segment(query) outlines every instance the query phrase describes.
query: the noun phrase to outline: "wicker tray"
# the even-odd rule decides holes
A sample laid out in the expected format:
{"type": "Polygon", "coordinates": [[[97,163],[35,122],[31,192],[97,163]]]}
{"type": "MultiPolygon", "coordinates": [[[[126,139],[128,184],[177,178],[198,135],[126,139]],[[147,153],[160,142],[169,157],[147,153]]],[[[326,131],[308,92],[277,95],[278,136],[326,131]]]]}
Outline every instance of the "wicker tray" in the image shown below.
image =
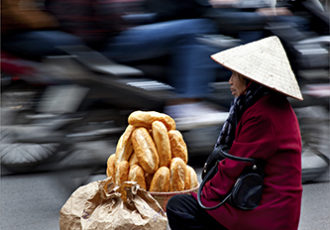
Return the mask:
{"type": "Polygon", "coordinates": [[[197,192],[199,186],[196,187],[188,190],[187,190],[171,192],[149,192],[158,202],[160,204],[164,211],[166,211],[166,206],[169,199],[175,195],[182,194],[191,194],[193,192],[197,192]]]}

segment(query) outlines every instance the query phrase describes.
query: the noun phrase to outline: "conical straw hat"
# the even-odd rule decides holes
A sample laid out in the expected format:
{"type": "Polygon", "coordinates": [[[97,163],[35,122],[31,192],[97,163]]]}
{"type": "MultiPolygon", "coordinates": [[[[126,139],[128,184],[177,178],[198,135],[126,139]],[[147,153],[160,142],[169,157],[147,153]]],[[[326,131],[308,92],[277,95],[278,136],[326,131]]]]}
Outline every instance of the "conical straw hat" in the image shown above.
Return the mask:
{"type": "Polygon", "coordinates": [[[298,84],[284,49],[278,37],[272,36],[260,40],[236,47],[217,53],[211,56],[212,59],[229,69],[234,71],[246,77],[263,85],[299,100],[303,100],[298,84]]]}

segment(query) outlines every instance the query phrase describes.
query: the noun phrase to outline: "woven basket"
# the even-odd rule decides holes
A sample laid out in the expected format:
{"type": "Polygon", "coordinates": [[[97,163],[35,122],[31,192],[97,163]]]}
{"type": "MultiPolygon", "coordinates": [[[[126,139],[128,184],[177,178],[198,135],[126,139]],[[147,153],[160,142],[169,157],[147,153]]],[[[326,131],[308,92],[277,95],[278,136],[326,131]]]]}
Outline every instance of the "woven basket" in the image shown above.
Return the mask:
{"type": "Polygon", "coordinates": [[[182,194],[191,194],[193,192],[197,192],[199,186],[196,187],[188,190],[187,190],[171,192],[149,192],[158,202],[160,204],[164,211],[166,211],[166,206],[169,199],[175,195],[182,194]]]}

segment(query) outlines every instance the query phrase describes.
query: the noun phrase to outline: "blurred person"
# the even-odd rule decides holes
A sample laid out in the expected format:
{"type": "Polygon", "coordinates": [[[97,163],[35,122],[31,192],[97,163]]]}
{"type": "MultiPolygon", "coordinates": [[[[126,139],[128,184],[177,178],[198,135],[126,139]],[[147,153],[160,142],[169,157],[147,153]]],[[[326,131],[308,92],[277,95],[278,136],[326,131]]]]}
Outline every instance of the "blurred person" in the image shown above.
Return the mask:
{"type": "Polygon", "coordinates": [[[207,19],[183,19],[179,20],[173,20],[138,26],[126,30],[114,37],[106,47],[103,53],[110,58],[122,63],[143,60],[148,60],[164,56],[169,55],[170,61],[168,68],[168,83],[173,86],[179,97],[169,102],[169,105],[165,108],[165,112],[176,118],[185,118],[188,116],[192,116],[200,110],[216,112],[201,102],[210,92],[209,83],[215,81],[215,71],[217,67],[207,59],[214,49],[202,43],[197,40],[199,35],[213,33],[217,32],[213,22],[207,19]]]}
{"type": "Polygon", "coordinates": [[[243,43],[251,42],[260,39],[266,35],[265,27],[272,23],[280,25],[280,24],[297,28],[300,30],[308,30],[308,20],[301,16],[295,15],[287,5],[277,4],[277,0],[256,0],[250,1],[244,0],[209,0],[214,9],[216,9],[214,16],[219,24],[220,32],[228,30],[232,31],[235,30],[239,39],[241,39],[243,43]],[[230,27],[226,29],[226,25],[230,27]]]}
{"type": "Polygon", "coordinates": [[[217,33],[216,27],[213,21],[205,18],[192,18],[168,20],[139,25],[133,25],[127,24],[124,19],[130,12],[136,13],[128,7],[142,2],[138,0],[78,1],[66,1],[52,0],[48,2],[51,10],[62,23],[64,30],[69,31],[81,37],[90,46],[98,50],[107,57],[115,61],[122,63],[129,63],[137,61],[146,61],[165,56],[169,56],[171,62],[168,66],[167,75],[169,84],[173,86],[179,98],[170,101],[166,107],[165,112],[176,118],[192,116],[202,110],[206,113],[218,113],[218,111],[212,107],[200,102],[206,97],[210,90],[209,85],[207,85],[215,79],[215,71],[218,67],[209,59],[209,55],[215,52],[215,48],[202,43],[198,41],[198,35],[217,33]]]}
{"type": "Polygon", "coordinates": [[[199,18],[204,17],[207,12],[211,7],[211,6],[208,0],[183,0],[179,1],[175,0],[164,0],[160,1],[156,0],[145,0],[144,2],[146,10],[154,13],[154,21],[166,21],[178,19],[184,19],[199,18]]]}
{"type": "Polygon", "coordinates": [[[227,158],[220,158],[218,162],[218,157],[212,154],[208,157],[204,170],[217,164],[217,170],[206,183],[201,193],[201,199],[199,203],[196,194],[176,195],[169,200],[166,210],[171,230],[182,229],[231,229],[276,230],[280,229],[293,230],[298,228],[300,213],[302,192],[301,177],[301,136],[296,116],[286,96],[302,100],[302,96],[293,72],[291,68],[284,49],[277,37],[273,36],[218,53],[212,56],[215,61],[232,71],[232,75],[229,81],[231,91],[235,98],[226,122],[223,126],[215,146],[215,150],[220,147],[232,155],[238,157],[251,158],[263,163],[263,185],[260,203],[254,209],[246,210],[234,207],[231,202],[226,202],[222,205],[212,210],[207,210],[199,204],[210,207],[219,204],[231,191],[237,179],[247,167],[251,166],[251,162],[244,162],[227,158]]]}
{"type": "Polygon", "coordinates": [[[3,0],[1,3],[1,29],[2,37],[1,46],[3,51],[8,52],[14,55],[19,56],[24,58],[40,60],[47,55],[60,55],[65,53],[57,47],[63,45],[76,45],[83,42],[77,37],[59,30],[59,25],[56,19],[42,8],[43,1],[31,0],[3,0]]]}

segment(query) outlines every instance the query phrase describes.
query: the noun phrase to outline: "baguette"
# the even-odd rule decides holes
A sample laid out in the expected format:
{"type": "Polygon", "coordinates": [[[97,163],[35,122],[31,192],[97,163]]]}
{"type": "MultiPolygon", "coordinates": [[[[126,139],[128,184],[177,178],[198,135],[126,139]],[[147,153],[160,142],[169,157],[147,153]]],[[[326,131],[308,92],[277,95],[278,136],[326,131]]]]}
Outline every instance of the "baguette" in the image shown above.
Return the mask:
{"type": "Polygon", "coordinates": [[[170,177],[170,171],[167,167],[163,166],[157,170],[152,179],[151,184],[149,190],[151,192],[167,192],[169,191],[170,177]]]}
{"type": "Polygon", "coordinates": [[[138,160],[136,155],[134,151],[131,155],[130,159],[129,160],[129,165],[131,166],[137,164],[138,164],[138,160]]]}
{"type": "Polygon", "coordinates": [[[156,121],[160,121],[164,123],[168,130],[174,130],[176,129],[176,125],[174,119],[167,115],[168,114],[161,113],[154,111],[136,111],[132,113],[131,113],[129,117],[128,118],[128,123],[136,127],[144,127],[148,129],[150,129],[153,122],[156,121]]]}
{"type": "Polygon", "coordinates": [[[159,158],[159,167],[163,166],[167,166],[170,164],[171,158],[171,149],[170,142],[166,127],[162,122],[158,121],[154,121],[152,124],[152,133],[153,137],[157,150],[159,158]]]}
{"type": "Polygon", "coordinates": [[[184,161],[181,158],[177,157],[176,157],[171,160],[170,169],[170,191],[181,191],[185,189],[185,185],[186,169],[186,165],[184,161]]]}
{"type": "Polygon", "coordinates": [[[134,127],[130,125],[128,125],[126,129],[118,141],[116,148],[116,162],[117,164],[122,161],[128,161],[129,158],[133,151],[133,149],[131,139],[132,132],[134,131],[134,127]]]}
{"type": "Polygon", "coordinates": [[[128,161],[122,161],[116,164],[115,180],[115,182],[117,185],[121,185],[124,182],[128,180],[129,166],[129,165],[128,161]]]}
{"type": "Polygon", "coordinates": [[[192,189],[192,188],[196,188],[198,186],[198,182],[197,175],[195,171],[191,166],[187,165],[186,168],[185,185],[185,190],[192,189]]]}
{"type": "Polygon", "coordinates": [[[115,172],[115,158],[116,158],[115,154],[111,154],[107,161],[107,169],[106,174],[107,172],[107,177],[112,177],[113,181],[114,180],[115,172]]]}
{"type": "Polygon", "coordinates": [[[188,160],[188,153],[186,144],[180,131],[176,130],[170,130],[168,133],[170,142],[172,157],[172,158],[179,157],[187,164],[188,160]]]}
{"type": "Polygon", "coordinates": [[[113,180],[113,178],[112,173],[108,167],[107,166],[106,173],[107,177],[110,178],[111,177],[112,182],[113,180]]]}
{"type": "Polygon", "coordinates": [[[138,182],[136,183],[140,185],[140,187],[146,190],[146,183],[143,169],[138,165],[134,164],[136,165],[131,166],[129,172],[128,179],[129,181],[133,181],[138,182]]]}
{"type": "Polygon", "coordinates": [[[159,163],[159,159],[157,151],[154,143],[149,133],[146,128],[140,127],[141,128],[136,128],[132,134],[132,142],[134,150],[139,162],[139,165],[143,168],[145,172],[150,173],[154,173],[158,168],[159,163]]]}

